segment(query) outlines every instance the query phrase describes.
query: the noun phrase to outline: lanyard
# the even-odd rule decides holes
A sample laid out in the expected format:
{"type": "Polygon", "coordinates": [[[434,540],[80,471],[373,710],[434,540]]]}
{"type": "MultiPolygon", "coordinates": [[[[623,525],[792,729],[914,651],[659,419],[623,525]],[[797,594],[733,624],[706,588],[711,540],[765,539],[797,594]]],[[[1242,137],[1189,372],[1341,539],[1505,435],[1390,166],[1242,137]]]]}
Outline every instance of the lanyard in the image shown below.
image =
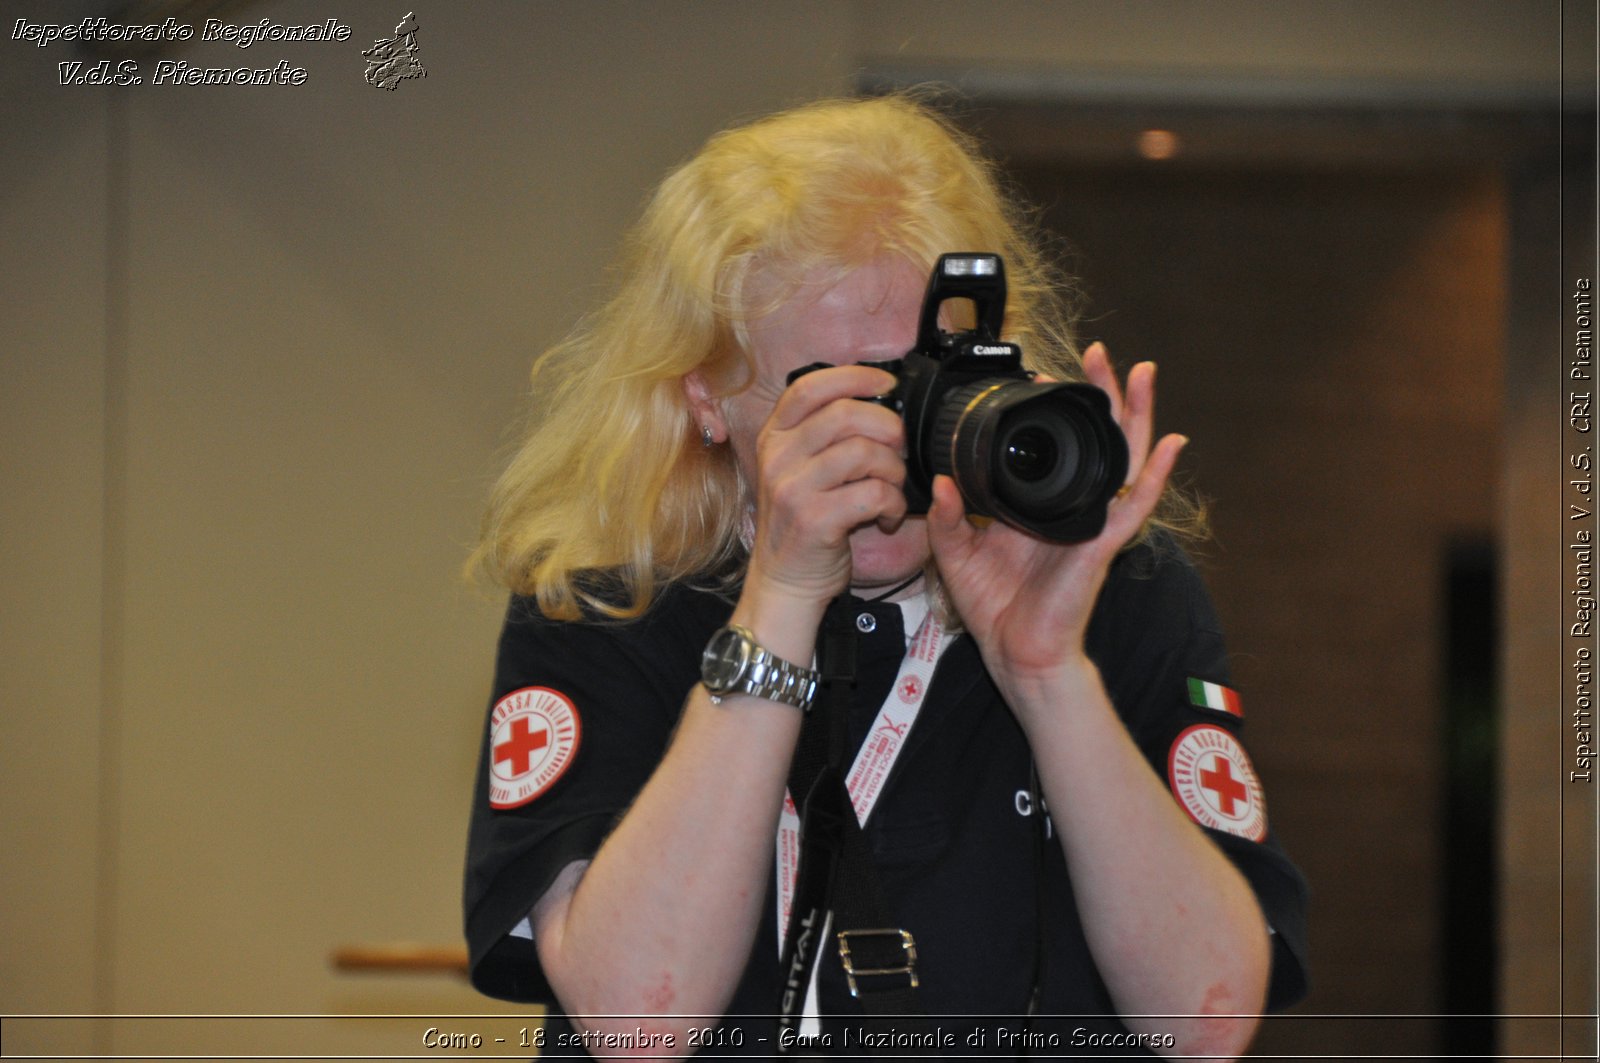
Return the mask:
{"type": "MultiPolygon", "coordinates": [[[[925,614],[910,642],[892,689],[846,775],[846,789],[858,823],[866,823],[899,756],[925,698],[938,658],[954,639],[923,600],[925,614]]],[[[776,850],[778,890],[778,945],[781,954],[795,892],[800,853],[800,819],[792,795],[786,791],[778,828],[776,850]]],[[[816,971],[813,967],[805,1003],[803,1036],[817,1031],[816,971]]],[[[827,940],[825,926],[818,940],[827,940]]]]}

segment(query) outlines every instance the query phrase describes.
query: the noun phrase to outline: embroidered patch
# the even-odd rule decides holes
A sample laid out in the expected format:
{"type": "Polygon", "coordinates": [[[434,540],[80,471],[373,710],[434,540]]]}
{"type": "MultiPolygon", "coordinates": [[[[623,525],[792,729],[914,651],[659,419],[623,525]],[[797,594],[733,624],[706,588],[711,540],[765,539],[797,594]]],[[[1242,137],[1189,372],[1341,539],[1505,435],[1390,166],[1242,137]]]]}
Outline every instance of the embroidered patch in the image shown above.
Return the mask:
{"type": "Polygon", "coordinates": [[[1244,749],[1231,733],[1216,725],[1202,724],[1187,728],[1175,740],[1169,753],[1168,777],[1173,793],[1192,818],[1203,826],[1258,841],[1266,836],[1266,812],[1263,792],[1257,775],[1244,749]]]}
{"type": "Polygon", "coordinates": [[[1242,706],[1237,692],[1219,684],[1191,677],[1187,681],[1190,700],[1192,704],[1198,707],[1226,713],[1238,718],[1243,718],[1242,706]]]}
{"type": "Polygon", "coordinates": [[[574,705],[565,695],[545,687],[526,687],[510,693],[496,703],[491,714],[491,760],[489,782],[489,803],[495,809],[512,809],[527,804],[549,789],[571,765],[579,744],[582,727],[574,705]]]}

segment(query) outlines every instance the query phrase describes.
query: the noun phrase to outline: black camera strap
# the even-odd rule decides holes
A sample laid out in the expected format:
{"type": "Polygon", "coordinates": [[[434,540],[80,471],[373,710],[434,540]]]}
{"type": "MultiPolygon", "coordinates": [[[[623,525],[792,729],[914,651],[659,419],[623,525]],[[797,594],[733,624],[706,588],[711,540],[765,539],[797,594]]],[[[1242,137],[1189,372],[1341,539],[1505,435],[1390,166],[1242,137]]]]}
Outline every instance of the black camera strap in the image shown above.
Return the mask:
{"type": "MultiPolygon", "coordinates": [[[[807,1052],[806,1042],[797,1040],[812,972],[823,946],[835,943],[851,992],[869,1017],[862,1025],[870,1033],[907,1034],[932,1031],[917,998],[916,949],[912,936],[887,921],[869,846],[845,787],[843,763],[848,742],[849,690],[855,685],[856,633],[852,601],[846,594],[831,602],[820,633],[819,666],[824,695],[804,724],[789,775],[789,794],[802,796],[799,864],[780,968],[782,979],[779,1014],[779,1055],[807,1052]]],[[[884,1037],[885,1043],[921,1039],[884,1037]]]]}

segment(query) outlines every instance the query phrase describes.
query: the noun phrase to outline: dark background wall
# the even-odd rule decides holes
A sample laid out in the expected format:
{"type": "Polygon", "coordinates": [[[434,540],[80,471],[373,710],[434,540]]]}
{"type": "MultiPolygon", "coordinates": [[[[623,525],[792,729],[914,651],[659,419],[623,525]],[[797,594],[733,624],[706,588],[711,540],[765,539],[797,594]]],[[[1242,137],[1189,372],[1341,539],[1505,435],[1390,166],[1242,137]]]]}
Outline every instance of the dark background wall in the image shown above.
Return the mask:
{"type": "MultiPolygon", "coordinates": [[[[1160,365],[1160,427],[1192,436],[1185,472],[1211,503],[1215,539],[1204,552],[1206,570],[1229,635],[1253,749],[1268,789],[1270,818],[1314,883],[1316,989],[1305,1009],[1324,1014],[1445,1011],[1446,975],[1437,956],[1451,932],[1435,899],[1445,884],[1447,580],[1452,548],[1495,540],[1504,321],[1504,197],[1493,175],[1306,171],[1227,173],[1153,168],[1087,172],[1027,169],[1024,182],[1046,204],[1045,223],[1069,240],[1087,288],[1085,336],[1103,338],[1123,365],[1149,357],[1160,365]]],[[[1433,1024],[1413,1023],[1389,1039],[1389,1050],[1435,1051],[1433,1024]]],[[[1330,1026],[1319,1039],[1323,1051],[1359,1053],[1364,1045],[1330,1026]]],[[[1467,874],[1492,891],[1494,870],[1488,843],[1467,874]]],[[[1480,764],[1480,787],[1492,782],[1493,759],[1480,764]]],[[[1475,977],[1492,983],[1490,956],[1475,977]]]]}

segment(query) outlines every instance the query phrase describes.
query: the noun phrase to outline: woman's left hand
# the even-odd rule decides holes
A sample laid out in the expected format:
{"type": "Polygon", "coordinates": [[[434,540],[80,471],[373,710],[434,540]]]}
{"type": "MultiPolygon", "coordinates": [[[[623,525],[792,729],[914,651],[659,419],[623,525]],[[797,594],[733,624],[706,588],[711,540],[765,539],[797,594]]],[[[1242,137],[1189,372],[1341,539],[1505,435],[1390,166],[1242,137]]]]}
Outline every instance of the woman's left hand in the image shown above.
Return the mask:
{"type": "Polygon", "coordinates": [[[953,481],[942,475],[935,480],[928,524],[930,540],[944,586],[966,627],[976,639],[990,671],[1001,687],[1038,682],[1082,661],[1087,623],[1112,560],[1153,512],[1187,438],[1168,434],[1152,449],[1155,365],[1146,361],[1129,372],[1125,398],[1102,343],[1094,343],[1084,353],[1084,367],[1089,382],[1105,391],[1129,447],[1129,470],[1125,489],[1110,503],[1105,527],[1095,539],[1071,544],[1049,542],[996,521],[981,529],[965,521],[963,501],[953,481]]]}

